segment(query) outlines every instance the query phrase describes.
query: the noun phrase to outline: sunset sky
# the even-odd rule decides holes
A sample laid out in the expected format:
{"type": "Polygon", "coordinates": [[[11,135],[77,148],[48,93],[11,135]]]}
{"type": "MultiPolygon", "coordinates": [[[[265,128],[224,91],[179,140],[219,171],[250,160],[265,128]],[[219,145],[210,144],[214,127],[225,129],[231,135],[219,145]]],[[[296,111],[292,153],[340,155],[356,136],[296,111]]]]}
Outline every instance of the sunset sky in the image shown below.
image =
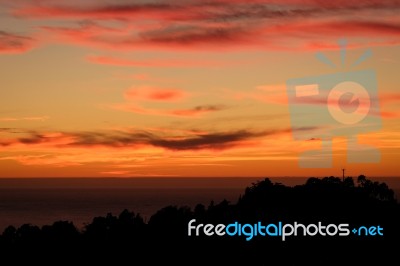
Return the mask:
{"type": "MultiPolygon", "coordinates": [[[[343,166],[349,175],[398,176],[400,149],[400,73],[400,1],[320,1],[314,0],[252,1],[221,0],[211,1],[116,1],[40,0],[0,1],[0,177],[119,177],[260,176],[313,176],[340,175],[343,166]],[[378,131],[363,135],[360,140],[381,149],[380,163],[346,163],[346,137],[333,138],[333,164],[331,168],[300,169],[298,159],[300,153],[322,145],[318,136],[305,140],[293,140],[286,87],[288,79],[370,69],[376,71],[382,128],[378,131]],[[341,67],[338,42],[347,39],[348,47],[345,66],[341,67]],[[355,67],[349,67],[369,48],[373,55],[355,67]],[[323,52],[337,67],[330,66],[316,59],[316,52],[323,52]]],[[[309,136],[319,128],[305,127],[309,136]]]]}

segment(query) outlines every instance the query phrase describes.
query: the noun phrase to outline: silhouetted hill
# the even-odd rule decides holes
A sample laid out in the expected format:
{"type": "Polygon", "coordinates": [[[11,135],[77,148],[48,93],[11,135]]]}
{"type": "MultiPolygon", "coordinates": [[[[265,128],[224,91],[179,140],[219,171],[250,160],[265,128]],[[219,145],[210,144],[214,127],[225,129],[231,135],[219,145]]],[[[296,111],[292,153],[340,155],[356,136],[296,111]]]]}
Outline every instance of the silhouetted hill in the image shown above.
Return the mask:
{"type": "Polygon", "coordinates": [[[81,232],[69,221],[59,221],[41,228],[26,224],[17,229],[10,225],[0,237],[0,247],[4,258],[8,256],[16,261],[24,258],[24,254],[31,254],[31,261],[45,261],[50,253],[56,255],[64,261],[87,260],[94,262],[116,261],[131,258],[132,264],[143,265],[169,264],[174,265],[342,265],[382,265],[391,260],[397,263],[397,251],[400,246],[400,206],[395,200],[393,191],[384,183],[372,182],[364,176],[359,176],[355,183],[353,179],[349,177],[343,180],[337,177],[309,178],[305,184],[292,187],[272,182],[268,179],[257,182],[246,188],[243,195],[238,195],[238,201],[233,204],[225,200],[216,204],[212,201],[209,206],[199,204],[192,210],[188,207],[168,206],[156,212],[146,223],[139,214],[124,210],[118,217],[108,213],[105,217],[96,217],[81,232]],[[212,236],[207,236],[204,232],[205,226],[196,227],[200,224],[224,225],[235,224],[231,228],[241,231],[241,236],[218,235],[214,232],[212,236]],[[284,239],[279,234],[296,226],[298,230],[297,236],[289,235],[284,239]],[[271,235],[261,236],[267,231],[249,228],[255,225],[269,225],[271,235]],[[325,227],[325,235],[318,233],[312,236],[315,228],[309,224],[325,227]],[[188,236],[188,225],[192,221],[191,236],[188,236]],[[244,225],[243,230],[239,230],[238,224],[244,225]],[[349,231],[341,230],[340,223],[349,231]],[[340,236],[340,232],[349,234],[340,236]],[[197,229],[200,236],[195,236],[197,229]]]}

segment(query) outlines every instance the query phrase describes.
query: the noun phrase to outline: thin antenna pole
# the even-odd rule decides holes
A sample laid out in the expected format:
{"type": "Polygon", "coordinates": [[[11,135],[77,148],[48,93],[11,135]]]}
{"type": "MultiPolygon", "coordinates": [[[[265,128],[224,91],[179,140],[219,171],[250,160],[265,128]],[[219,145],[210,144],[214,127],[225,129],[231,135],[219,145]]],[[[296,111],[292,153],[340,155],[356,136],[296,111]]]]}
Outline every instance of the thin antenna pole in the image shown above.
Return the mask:
{"type": "Polygon", "coordinates": [[[343,168],[342,171],[343,175],[342,176],[342,181],[344,181],[345,175],[345,168],[343,168]]]}

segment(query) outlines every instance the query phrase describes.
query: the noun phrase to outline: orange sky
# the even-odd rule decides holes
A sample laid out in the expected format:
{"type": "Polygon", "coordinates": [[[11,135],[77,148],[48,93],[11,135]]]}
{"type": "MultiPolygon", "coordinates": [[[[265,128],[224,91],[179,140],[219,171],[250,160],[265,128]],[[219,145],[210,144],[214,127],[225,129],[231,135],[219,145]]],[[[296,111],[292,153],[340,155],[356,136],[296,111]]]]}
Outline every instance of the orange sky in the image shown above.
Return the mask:
{"type": "Polygon", "coordinates": [[[338,175],[344,166],[349,175],[398,176],[400,148],[399,122],[400,112],[400,95],[398,91],[400,62],[400,1],[329,1],[303,0],[267,1],[232,1],[218,0],[208,4],[200,1],[120,1],[116,4],[106,1],[18,1],[14,3],[0,1],[0,177],[103,177],[172,176],[176,177],[199,176],[315,176],[338,175]],[[326,126],[303,127],[310,139],[294,140],[290,117],[286,83],[288,79],[322,75],[369,69],[376,71],[380,109],[378,115],[382,120],[382,128],[361,136],[360,141],[374,146],[382,152],[379,163],[348,163],[346,137],[338,136],[333,139],[333,162],[330,168],[300,168],[298,159],[301,152],[321,147],[320,130],[326,126]],[[348,43],[345,65],[341,66],[338,41],[345,38],[348,43]],[[323,52],[337,67],[332,67],[316,59],[316,52],[323,52]],[[373,55],[355,67],[350,66],[369,48],[373,55]]]}

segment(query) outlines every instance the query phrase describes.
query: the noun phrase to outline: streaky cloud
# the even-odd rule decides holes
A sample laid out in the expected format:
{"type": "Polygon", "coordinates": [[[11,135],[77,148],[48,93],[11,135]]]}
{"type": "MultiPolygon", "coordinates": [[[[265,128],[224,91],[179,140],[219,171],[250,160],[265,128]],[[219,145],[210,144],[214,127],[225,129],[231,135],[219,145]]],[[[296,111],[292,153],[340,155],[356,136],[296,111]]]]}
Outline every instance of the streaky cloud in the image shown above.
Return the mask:
{"type": "Polygon", "coordinates": [[[9,54],[22,53],[27,51],[33,48],[35,42],[33,38],[28,36],[20,35],[5,31],[0,31],[0,54],[9,54]]]}
{"type": "MultiPolygon", "coordinates": [[[[43,26],[42,29],[64,42],[102,48],[108,50],[152,50],[156,49],[179,50],[196,50],[200,48],[214,50],[241,49],[288,50],[302,51],[307,50],[338,49],[331,45],[336,39],[345,37],[354,39],[353,47],[361,47],[365,41],[360,41],[359,38],[371,40],[365,45],[372,46],[391,46],[399,44],[399,21],[400,1],[394,1],[321,1],[313,0],[295,1],[291,0],[281,1],[230,1],[219,0],[211,2],[195,1],[162,1],[115,4],[100,2],[74,6],[64,3],[45,2],[39,6],[26,2],[18,3],[10,12],[19,18],[35,18],[43,21],[48,20],[69,19],[77,23],[79,27],[67,27],[43,26]],[[115,26],[115,21],[120,22],[120,26],[115,26]],[[143,26],[143,21],[150,22],[143,26]]],[[[147,63],[101,58],[91,58],[90,60],[100,63],[128,65],[142,65],[147,63]]]]}
{"type": "MultiPolygon", "coordinates": [[[[270,130],[261,130],[257,131],[249,130],[237,130],[218,132],[197,133],[194,131],[185,135],[160,135],[155,132],[145,131],[116,131],[94,132],[69,132],[47,133],[32,131],[27,133],[27,136],[0,143],[3,146],[10,146],[19,144],[28,145],[46,145],[61,148],[83,147],[83,148],[99,146],[118,148],[136,148],[145,146],[149,146],[177,151],[194,150],[220,150],[229,149],[240,145],[247,141],[277,135],[290,133],[291,129],[274,129],[270,130]]],[[[314,128],[302,128],[301,130],[314,130],[314,128]]]]}

